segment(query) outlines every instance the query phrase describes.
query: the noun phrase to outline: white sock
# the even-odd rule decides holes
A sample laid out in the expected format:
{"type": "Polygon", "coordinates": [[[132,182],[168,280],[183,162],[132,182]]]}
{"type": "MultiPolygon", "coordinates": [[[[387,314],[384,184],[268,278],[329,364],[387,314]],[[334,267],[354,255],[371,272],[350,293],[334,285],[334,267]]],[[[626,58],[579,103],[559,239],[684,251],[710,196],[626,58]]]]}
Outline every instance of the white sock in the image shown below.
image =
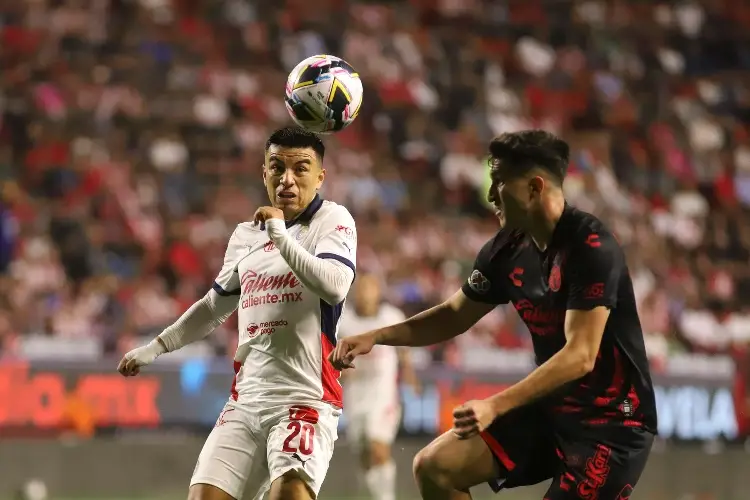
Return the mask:
{"type": "Polygon", "coordinates": [[[396,500],[395,492],[396,466],[393,461],[388,461],[387,463],[372,467],[365,472],[365,480],[371,496],[374,500],[396,500]]]}

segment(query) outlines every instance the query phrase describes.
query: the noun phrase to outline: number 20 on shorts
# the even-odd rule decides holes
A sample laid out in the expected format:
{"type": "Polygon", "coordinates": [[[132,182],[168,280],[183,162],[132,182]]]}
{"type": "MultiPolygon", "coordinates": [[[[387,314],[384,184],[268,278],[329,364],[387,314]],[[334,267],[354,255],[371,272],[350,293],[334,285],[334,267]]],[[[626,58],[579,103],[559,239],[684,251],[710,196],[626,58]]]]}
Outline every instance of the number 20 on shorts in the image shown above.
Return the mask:
{"type": "Polygon", "coordinates": [[[304,455],[311,455],[314,450],[315,425],[318,421],[319,417],[317,410],[309,407],[296,405],[289,408],[289,417],[290,421],[287,428],[290,432],[284,441],[283,446],[283,451],[289,453],[294,453],[298,452],[304,455]]]}

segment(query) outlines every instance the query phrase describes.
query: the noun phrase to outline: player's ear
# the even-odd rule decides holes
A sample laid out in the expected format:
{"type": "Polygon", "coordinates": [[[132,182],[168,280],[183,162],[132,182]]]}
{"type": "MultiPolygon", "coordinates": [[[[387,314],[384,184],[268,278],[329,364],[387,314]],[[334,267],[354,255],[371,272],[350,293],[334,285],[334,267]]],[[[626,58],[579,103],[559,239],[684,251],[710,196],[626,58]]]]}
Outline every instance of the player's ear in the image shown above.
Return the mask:
{"type": "Polygon", "coordinates": [[[261,166],[263,183],[267,186],[267,170],[265,164],[262,164],[261,166]]]}
{"type": "Polygon", "coordinates": [[[316,189],[320,189],[322,185],[325,178],[326,173],[325,169],[321,167],[319,170],[317,182],[316,187],[316,189]]]}
{"type": "Polygon", "coordinates": [[[536,175],[532,177],[529,181],[529,193],[531,196],[540,194],[543,190],[545,186],[545,179],[541,176],[536,175]]]}

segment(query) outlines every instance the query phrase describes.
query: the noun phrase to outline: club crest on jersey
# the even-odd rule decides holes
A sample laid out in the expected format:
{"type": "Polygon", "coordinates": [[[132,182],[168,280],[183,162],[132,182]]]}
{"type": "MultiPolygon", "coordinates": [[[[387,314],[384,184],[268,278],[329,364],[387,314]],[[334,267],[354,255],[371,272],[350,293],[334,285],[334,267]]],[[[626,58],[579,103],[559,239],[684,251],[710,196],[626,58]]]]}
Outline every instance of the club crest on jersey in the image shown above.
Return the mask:
{"type": "Polygon", "coordinates": [[[491,284],[489,280],[478,270],[474,270],[468,279],[468,283],[470,288],[477,293],[482,294],[486,293],[490,290],[491,284]]]}
{"type": "Polygon", "coordinates": [[[295,236],[295,240],[300,243],[307,235],[309,231],[309,227],[301,227],[295,236]]]}
{"type": "Polygon", "coordinates": [[[263,250],[266,252],[271,252],[275,250],[276,249],[275,245],[273,241],[270,240],[264,244],[263,250]]]}
{"type": "Polygon", "coordinates": [[[556,292],[560,290],[561,284],[561,272],[559,264],[555,264],[551,269],[548,282],[548,286],[551,291],[556,292]]]}

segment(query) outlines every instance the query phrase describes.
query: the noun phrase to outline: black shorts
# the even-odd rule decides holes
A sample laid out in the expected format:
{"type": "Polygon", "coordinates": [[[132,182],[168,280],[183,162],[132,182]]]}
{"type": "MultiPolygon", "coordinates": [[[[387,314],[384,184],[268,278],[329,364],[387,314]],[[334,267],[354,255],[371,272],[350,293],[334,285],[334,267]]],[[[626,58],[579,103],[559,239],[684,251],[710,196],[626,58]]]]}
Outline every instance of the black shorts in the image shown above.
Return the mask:
{"type": "Polygon", "coordinates": [[[563,426],[549,418],[549,414],[541,406],[528,406],[516,410],[498,419],[483,433],[482,437],[494,455],[498,468],[498,478],[489,484],[496,493],[504,488],[533,485],[552,478],[553,481],[543,500],[583,499],[588,500],[628,500],[644,469],[655,437],[652,433],[636,427],[597,427],[563,426]]]}

